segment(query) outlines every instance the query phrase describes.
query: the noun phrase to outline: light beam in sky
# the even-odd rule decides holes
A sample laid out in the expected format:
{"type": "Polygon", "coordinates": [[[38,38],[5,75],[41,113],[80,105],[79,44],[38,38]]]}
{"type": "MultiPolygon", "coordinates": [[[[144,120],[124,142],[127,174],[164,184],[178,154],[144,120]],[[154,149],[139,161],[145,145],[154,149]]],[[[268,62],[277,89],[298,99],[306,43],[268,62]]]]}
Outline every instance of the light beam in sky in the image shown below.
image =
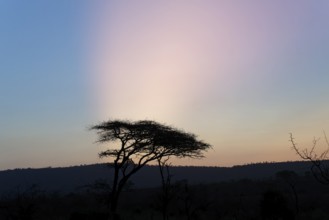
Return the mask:
{"type": "MultiPolygon", "coordinates": [[[[291,158],[293,153],[288,155],[282,152],[288,147],[286,136],[294,127],[297,133],[300,129],[289,124],[290,108],[292,104],[302,106],[303,93],[296,100],[291,100],[291,90],[299,89],[305,83],[303,77],[312,75],[304,70],[298,72],[305,64],[291,57],[299,55],[297,51],[305,42],[305,25],[309,26],[310,21],[317,11],[306,1],[298,5],[279,2],[266,3],[258,1],[256,5],[240,1],[236,2],[192,1],[188,3],[173,1],[160,2],[140,1],[132,3],[115,3],[103,8],[103,12],[95,15],[94,44],[92,68],[95,78],[94,82],[97,111],[100,119],[114,118],[141,119],[152,119],[171,124],[191,130],[215,145],[216,156],[207,160],[211,164],[217,164],[221,154],[230,154],[235,161],[241,155],[250,155],[243,160],[265,160],[273,157],[282,160],[291,158]]],[[[315,122],[316,130],[324,127],[315,122]]]]}
{"type": "Polygon", "coordinates": [[[96,97],[100,98],[98,110],[104,111],[99,114],[110,114],[114,117],[117,113],[121,117],[143,117],[168,118],[177,116],[177,110],[186,108],[196,100],[204,100],[209,96],[226,95],[242,85],[240,84],[249,78],[266,80],[264,74],[257,72],[256,65],[263,62],[268,52],[275,53],[276,43],[274,39],[278,38],[276,29],[268,31],[263,30],[258,37],[256,23],[248,28],[248,18],[250,23],[258,19],[247,13],[234,15],[224,8],[211,4],[187,4],[170,2],[164,6],[158,3],[139,5],[141,3],[118,5],[110,5],[108,10],[97,22],[96,36],[99,36],[95,40],[98,47],[93,55],[96,79],[96,97]],[[255,69],[250,71],[250,67],[255,69]]]}
{"type": "Polygon", "coordinates": [[[133,1],[0,1],[0,86],[0,169],[20,167],[60,166],[100,162],[98,158],[99,146],[92,144],[96,137],[86,128],[91,124],[110,119],[155,120],[196,134],[215,148],[202,160],[177,161],[173,164],[214,165],[231,165],[264,161],[282,161],[299,159],[291,149],[288,133],[293,133],[300,146],[309,146],[314,136],[321,136],[323,130],[329,132],[329,85],[329,12],[329,0],[312,1],[306,0],[293,1],[279,0],[274,1],[254,0],[217,1],[213,0],[164,1],[140,0],[133,1]]]}

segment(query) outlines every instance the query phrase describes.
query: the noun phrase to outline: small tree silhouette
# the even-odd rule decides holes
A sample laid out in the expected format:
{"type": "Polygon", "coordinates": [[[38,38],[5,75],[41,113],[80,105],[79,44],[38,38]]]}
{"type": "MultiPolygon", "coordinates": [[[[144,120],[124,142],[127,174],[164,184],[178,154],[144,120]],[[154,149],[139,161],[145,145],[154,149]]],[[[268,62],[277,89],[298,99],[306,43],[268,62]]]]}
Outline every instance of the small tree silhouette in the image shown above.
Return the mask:
{"type": "Polygon", "coordinates": [[[110,120],[91,127],[91,130],[96,130],[99,137],[97,141],[101,143],[114,142],[118,147],[116,148],[108,149],[99,153],[99,157],[113,157],[114,159],[113,163],[114,173],[110,199],[110,218],[115,219],[120,219],[117,209],[120,195],[125,185],[132,175],[134,174],[147,164],[153,161],[158,161],[168,157],[175,156],[180,158],[184,157],[197,158],[203,157],[203,152],[211,147],[210,145],[198,140],[194,134],[184,132],[169,126],[163,125],[153,121],[136,121],[136,122],[116,120],[110,120]]]}
{"type": "Polygon", "coordinates": [[[288,184],[290,188],[292,191],[294,198],[295,203],[296,215],[300,214],[299,213],[299,199],[298,194],[296,188],[296,184],[298,176],[298,174],[293,171],[288,170],[284,170],[276,173],[276,177],[279,179],[283,180],[286,184],[288,184]]]}
{"type": "Polygon", "coordinates": [[[303,160],[311,162],[312,166],[311,165],[311,170],[314,177],[315,177],[317,181],[323,184],[329,185],[329,171],[328,162],[329,156],[328,158],[329,148],[329,142],[327,137],[325,133],[324,134],[325,142],[327,146],[327,149],[320,154],[316,154],[316,147],[318,143],[319,139],[314,138],[313,143],[310,149],[302,149],[302,150],[298,147],[292,134],[290,132],[290,142],[292,143],[292,147],[295,151],[303,160]]]}
{"type": "Polygon", "coordinates": [[[160,203],[160,207],[162,214],[162,216],[163,220],[167,220],[169,219],[168,212],[170,202],[174,199],[175,194],[174,196],[172,181],[172,176],[169,169],[171,164],[168,162],[169,158],[170,157],[164,158],[166,159],[160,160],[163,158],[159,158],[158,163],[159,170],[160,172],[162,187],[162,191],[160,195],[159,196],[160,203]]]}
{"type": "Polygon", "coordinates": [[[261,206],[261,216],[263,220],[293,220],[294,216],[291,210],[288,208],[286,199],[280,192],[273,190],[269,190],[265,192],[264,191],[263,196],[260,206],[261,206]]]}
{"type": "Polygon", "coordinates": [[[26,188],[18,186],[15,190],[10,192],[3,198],[0,199],[5,201],[0,201],[0,219],[2,219],[1,216],[2,215],[7,219],[16,219],[29,220],[34,219],[36,214],[38,210],[39,201],[39,197],[43,194],[43,190],[42,192],[37,185],[34,184],[26,188]]]}

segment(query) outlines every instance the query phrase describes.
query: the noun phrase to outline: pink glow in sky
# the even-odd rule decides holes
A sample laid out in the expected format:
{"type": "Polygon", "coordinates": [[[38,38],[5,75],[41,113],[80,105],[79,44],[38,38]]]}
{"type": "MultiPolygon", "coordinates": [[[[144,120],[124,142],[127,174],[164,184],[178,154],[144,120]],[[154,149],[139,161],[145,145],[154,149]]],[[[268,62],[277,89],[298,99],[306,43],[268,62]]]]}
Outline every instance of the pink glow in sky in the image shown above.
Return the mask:
{"type": "MultiPolygon", "coordinates": [[[[93,68],[95,76],[95,94],[98,115],[102,118],[150,119],[174,125],[196,133],[202,138],[214,145],[214,151],[208,154],[208,159],[196,163],[215,165],[271,160],[269,161],[296,159],[294,152],[290,151],[287,133],[292,132],[302,135],[309,134],[311,137],[327,127],[328,117],[324,108],[319,114],[307,104],[308,92],[302,91],[294,96],[295,90],[301,90],[307,77],[324,77],[322,71],[315,73],[303,68],[310,66],[316,61],[312,56],[311,48],[316,51],[320,45],[309,45],[311,40],[323,30],[312,27],[315,23],[322,22],[325,26],[327,21],[321,20],[324,15],[320,3],[315,5],[306,1],[296,4],[279,1],[271,2],[257,1],[253,4],[245,1],[167,1],[163,2],[140,1],[136,2],[110,4],[95,16],[94,41],[97,47],[93,48],[93,68]],[[311,56],[306,64],[303,56],[311,56]]],[[[327,111],[329,105],[321,103],[327,111]]],[[[328,64],[321,64],[328,69],[328,64]]]]}
{"type": "Polygon", "coordinates": [[[288,133],[293,133],[301,147],[310,145],[314,137],[321,137],[324,129],[329,134],[329,61],[329,0],[312,1],[306,0],[293,1],[279,0],[273,1],[255,0],[217,1],[213,0],[163,1],[140,0],[136,1],[31,1],[27,3],[12,1],[0,1],[0,58],[4,61],[0,67],[1,76],[0,129],[0,169],[23,167],[58,166],[100,162],[97,157],[100,147],[94,144],[97,136],[86,129],[89,125],[109,119],[154,120],[197,134],[199,138],[213,145],[213,150],[209,151],[203,160],[175,160],[174,164],[226,166],[253,162],[294,160],[299,159],[291,149],[288,133]]]}

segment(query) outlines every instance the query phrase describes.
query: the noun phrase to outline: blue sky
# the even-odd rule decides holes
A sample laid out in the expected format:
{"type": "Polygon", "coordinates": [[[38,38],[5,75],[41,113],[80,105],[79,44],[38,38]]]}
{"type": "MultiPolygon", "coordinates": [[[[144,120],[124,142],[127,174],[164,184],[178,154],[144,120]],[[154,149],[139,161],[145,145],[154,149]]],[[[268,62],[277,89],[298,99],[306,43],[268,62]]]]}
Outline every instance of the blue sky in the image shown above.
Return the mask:
{"type": "MultiPolygon", "coordinates": [[[[1,156],[0,165],[2,169],[11,167],[40,166],[47,164],[47,159],[50,165],[56,161],[59,166],[66,154],[65,149],[70,148],[74,145],[81,145],[79,139],[83,140],[88,124],[92,122],[88,97],[88,85],[86,61],[85,37],[86,33],[83,20],[86,16],[85,5],[77,4],[72,1],[47,2],[43,1],[0,1],[0,59],[1,85],[0,90],[1,94],[0,107],[1,128],[0,136],[1,156]]],[[[66,158],[66,164],[74,163],[75,158],[69,163],[70,158],[66,158]]]]}
{"type": "Polygon", "coordinates": [[[288,140],[290,131],[294,133],[300,146],[309,146],[314,136],[321,137],[323,129],[328,131],[329,57],[329,3],[325,1],[310,2],[264,1],[146,1],[9,1],[0,2],[0,151],[0,169],[23,167],[61,166],[99,162],[97,154],[103,147],[93,143],[97,137],[86,128],[92,124],[109,119],[151,119],[193,132],[215,147],[203,160],[173,160],[177,164],[212,165],[226,166],[251,162],[295,160],[299,159],[290,148],[288,140]]]}

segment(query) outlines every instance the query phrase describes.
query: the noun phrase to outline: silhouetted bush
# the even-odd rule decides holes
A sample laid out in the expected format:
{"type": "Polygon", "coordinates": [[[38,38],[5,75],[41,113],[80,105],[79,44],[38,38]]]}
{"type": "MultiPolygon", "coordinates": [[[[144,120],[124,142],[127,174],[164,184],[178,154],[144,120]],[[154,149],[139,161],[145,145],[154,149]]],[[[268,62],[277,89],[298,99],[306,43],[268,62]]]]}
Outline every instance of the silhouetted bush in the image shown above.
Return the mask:
{"type": "Polygon", "coordinates": [[[70,220],[107,220],[108,218],[108,213],[100,213],[96,212],[86,213],[75,212],[70,215],[70,220]]]}
{"type": "Polygon", "coordinates": [[[261,205],[261,216],[263,220],[292,220],[294,219],[294,215],[293,213],[288,207],[286,198],[280,192],[273,190],[269,190],[265,192],[264,193],[261,202],[260,207],[261,205]]]}
{"type": "Polygon", "coordinates": [[[2,216],[6,219],[11,220],[32,220],[36,214],[38,210],[39,203],[40,203],[39,199],[42,192],[37,185],[33,185],[24,189],[20,187],[15,188],[14,190],[2,196],[1,200],[0,211],[0,216],[2,216]]]}

